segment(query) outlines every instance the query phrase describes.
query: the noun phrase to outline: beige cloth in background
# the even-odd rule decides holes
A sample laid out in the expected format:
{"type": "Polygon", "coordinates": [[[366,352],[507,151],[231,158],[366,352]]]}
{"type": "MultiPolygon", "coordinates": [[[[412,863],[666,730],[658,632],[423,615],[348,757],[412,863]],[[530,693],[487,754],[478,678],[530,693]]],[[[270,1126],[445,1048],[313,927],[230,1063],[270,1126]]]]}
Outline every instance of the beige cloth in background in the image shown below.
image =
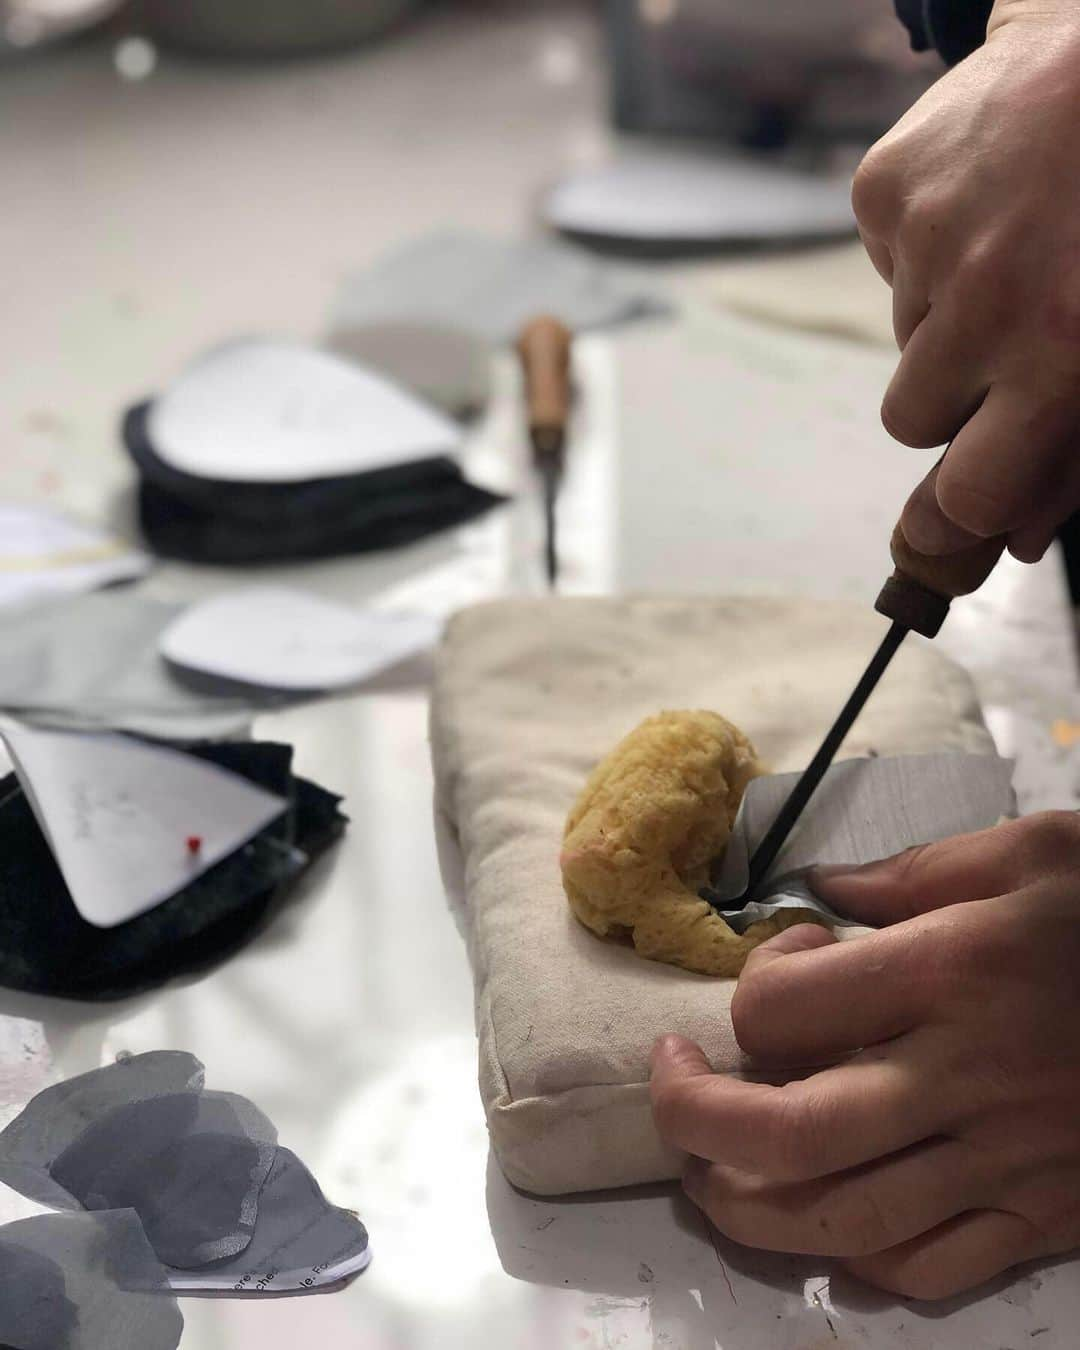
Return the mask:
{"type": "Polygon", "coordinates": [[[722,306],[750,318],[783,327],[841,337],[895,351],[891,291],[872,266],[860,241],[838,247],[826,247],[707,266],[692,284],[695,291],[722,306]]]}
{"type": "MultiPolygon", "coordinates": [[[[602,941],[576,922],[563,893],[558,858],[566,814],[594,764],[644,717],[665,708],[712,708],[742,728],[774,771],[804,768],[884,632],[884,621],[867,609],[807,600],[742,599],[502,601],[465,611],[452,620],[438,658],[431,722],[437,813],[444,846],[451,841],[447,883],[461,864],[468,936],[475,978],[481,1090],[495,1152],[511,1183],[545,1195],[673,1178],[682,1165],[654,1132],[648,1100],[648,1056],[654,1040],[664,1032],[679,1032],[701,1043],[718,1071],[735,1071],[741,1064],[728,1013],[734,982],[703,977],[642,959],[631,949],[602,941]]],[[[993,750],[966,674],[918,639],[909,638],[845,744],[843,755],[993,750]]]]}

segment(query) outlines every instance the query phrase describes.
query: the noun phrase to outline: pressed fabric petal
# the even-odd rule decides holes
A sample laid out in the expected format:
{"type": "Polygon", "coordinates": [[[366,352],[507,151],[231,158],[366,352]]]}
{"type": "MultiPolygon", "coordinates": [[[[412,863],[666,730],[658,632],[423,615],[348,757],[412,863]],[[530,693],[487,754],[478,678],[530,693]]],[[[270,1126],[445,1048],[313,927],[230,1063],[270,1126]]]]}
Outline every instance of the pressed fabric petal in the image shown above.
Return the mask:
{"type": "MultiPolygon", "coordinates": [[[[157,1051],[123,1058],[114,1064],[77,1076],[44,1089],[31,1100],[20,1114],[0,1133],[0,1164],[20,1164],[44,1171],[92,1125],[111,1113],[116,1107],[149,1098],[200,1089],[205,1082],[204,1066],[194,1055],[177,1051],[157,1051]]],[[[20,1190],[11,1174],[1,1174],[6,1183],[20,1190]]]]}
{"type": "Polygon", "coordinates": [[[186,1270],[244,1252],[254,1234],[260,1193],[274,1160],[277,1140],[275,1127],[250,1101],[233,1094],[202,1091],[150,1098],[120,1106],[89,1127],[49,1168],[54,1180],[90,1210],[134,1209],[138,1214],[151,1245],[163,1263],[186,1270]]]}
{"type": "Polygon", "coordinates": [[[250,1246],[238,1257],[191,1272],[184,1287],[200,1287],[200,1281],[212,1281],[215,1287],[226,1286],[238,1293],[301,1291],[315,1284],[318,1277],[360,1257],[368,1249],[368,1234],[363,1224],[352,1213],[329,1205],[311,1171],[289,1150],[279,1146],[273,1167],[260,1195],[256,1227],[250,1246]]]}

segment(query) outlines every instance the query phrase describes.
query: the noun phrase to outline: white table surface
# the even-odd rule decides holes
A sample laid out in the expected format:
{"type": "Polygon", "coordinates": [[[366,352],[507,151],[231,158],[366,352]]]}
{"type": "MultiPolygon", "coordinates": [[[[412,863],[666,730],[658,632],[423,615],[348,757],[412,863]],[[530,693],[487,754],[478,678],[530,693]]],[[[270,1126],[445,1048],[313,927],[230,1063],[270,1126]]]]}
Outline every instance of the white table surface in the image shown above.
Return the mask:
{"type": "MultiPolygon", "coordinates": [[[[672,1187],[551,1202],[514,1194],[490,1158],[477,1091],[471,981],[460,936],[443,898],[432,836],[424,661],[394,686],[261,719],[255,732],[295,743],[298,769],[345,794],[351,829],[264,935],[220,970],[127,1003],[92,1008],[0,992],[0,1101],[24,1095],[45,1075],[76,1074],[126,1051],[184,1047],[205,1060],[210,1085],[251,1095],[338,1203],[356,1208],[371,1227],[375,1264],[344,1294],[256,1303],[185,1300],[184,1350],[289,1350],[306,1343],[342,1350],[446,1350],[670,1347],[675,1350],[821,1350],[858,1346],[959,1350],[1072,1346],[1080,1312],[1080,1280],[1071,1262],[1027,1273],[942,1309],[897,1302],[834,1275],[828,1262],[747,1252],[715,1236],[672,1187]]],[[[549,175],[602,154],[605,143],[593,27],[575,10],[549,4],[450,16],[368,56],[259,71],[165,62],[146,84],[122,85],[100,45],[6,72],[0,80],[0,353],[5,410],[0,467],[3,494],[57,503],[95,519],[123,519],[129,474],[114,435],[118,409],[155,386],[196,349],[239,330],[317,335],[337,276],[402,237],[439,223],[519,230],[549,175]]],[[[802,591],[870,601],[883,576],[887,529],[923,461],[889,444],[875,416],[890,357],[695,310],[677,323],[579,343],[576,359],[581,398],[561,519],[568,591],[802,591]],[[836,507],[820,505],[826,480],[836,507]]],[[[1005,565],[979,597],[959,607],[941,641],[974,671],[1000,748],[1016,755],[1023,806],[1076,805],[1077,754],[1054,743],[1051,722],[1080,716],[1061,564],[1055,555],[1037,569],[1005,565]]],[[[468,530],[385,559],[349,560],[276,573],[332,596],[448,611],[474,598],[538,590],[537,503],[530,493],[512,362],[499,362],[497,403],[468,451],[473,472],[523,494],[513,507],[468,530]]],[[[236,574],[168,565],[147,583],[162,596],[206,594],[236,574]]]]}

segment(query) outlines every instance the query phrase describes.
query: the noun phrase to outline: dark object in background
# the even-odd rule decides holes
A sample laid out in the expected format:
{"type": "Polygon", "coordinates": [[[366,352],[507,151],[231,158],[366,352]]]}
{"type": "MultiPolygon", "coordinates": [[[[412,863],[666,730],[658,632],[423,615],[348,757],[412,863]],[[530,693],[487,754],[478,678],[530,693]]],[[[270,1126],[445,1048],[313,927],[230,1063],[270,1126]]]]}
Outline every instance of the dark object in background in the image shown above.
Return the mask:
{"type": "Polygon", "coordinates": [[[936,61],[919,60],[910,53],[888,9],[858,0],[772,0],[755,6],[743,0],[606,0],[608,39],[612,55],[612,115],[619,130],[650,135],[693,137],[765,152],[795,146],[818,150],[871,142],[886,131],[929,85],[941,69],[936,61]]]}
{"type": "Polygon", "coordinates": [[[219,962],[251,940],[284,895],[284,890],[342,835],[348,819],[338,810],[341,798],[291,773],[292,746],[255,742],[222,744],[194,749],[190,753],[238,774],[291,802],[288,811],[247,845],[198,878],[191,886],[148,912],[114,929],[95,928],[81,918],[30,806],[14,774],[0,781],[0,985],[24,991],[90,1001],[122,998],[158,986],[173,977],[219,962]]]}
{"type": "Polygon", "coordinates": [[[102,23],[123,5],[123,0],[64,0],[64,4],[52,0],[0,0],[0,62],[17,59],[29,52],[35,52],[50,44],[67,40],[102,23]]]}
{"type": "Polygon", "coordinates": [[[292,482],[252,483],[201,478],[173,468],[157,454],[147,435],[148,403],[133,408],[124,418],[122,436],[140,475],[138,504],[141,529],[150,548],[161,556],[208,564],[240,564],[320,559],[402,546],[475,519],[505,500],[466,481],[454,460],[439,456],[348,476],[292,482]]]}
{"type": "Polygon", "coordinates": [[[957,63],[984,43],[988,23],[994,0],[894,0],[898,16],[910,32],[913,51],[936,50],[950,66],[957,63]]]}
{"type": "Polygon", "coordinates": [[[1080,607],[1080,513],[1075,513],[1060,528],[1059,535],[1063,548],[1071,598],[1074,606],[1080,607]]]}
{"type": "Polygon", "coordinates": [[[423,0],[139,0],[133,9],[141,30],[163,44],[208,54],[243,57],[288,56],[331,51],[377,39],[419,8],[423,0]]]}

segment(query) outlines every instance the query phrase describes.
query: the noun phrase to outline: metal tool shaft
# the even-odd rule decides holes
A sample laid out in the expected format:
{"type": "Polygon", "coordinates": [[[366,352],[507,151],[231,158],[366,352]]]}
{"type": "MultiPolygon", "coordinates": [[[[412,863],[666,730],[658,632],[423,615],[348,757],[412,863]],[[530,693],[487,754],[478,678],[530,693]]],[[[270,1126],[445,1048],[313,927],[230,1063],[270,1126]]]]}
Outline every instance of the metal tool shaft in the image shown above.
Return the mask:
{"type": "Polygon", "coordinates": [[[557,516],[556,510],[559,482],[561,476],[559,464],[555,461],[548,459],[540,462],[539,469],[543,484],[545,520],[545,558],[547,579],[551,589],[555,589],[558,579],[557,516]]]}
{"type": "Polygon", "coordinates": [[[769,830],[752,856],[749,867],[749,880],[745,897],[724,907],[738,908],[752,900],[836,754],[852,725],[880,680],[910,629],[894,621],[889,630],[837,719],[811,762],[793,789],[769,830]]]}

